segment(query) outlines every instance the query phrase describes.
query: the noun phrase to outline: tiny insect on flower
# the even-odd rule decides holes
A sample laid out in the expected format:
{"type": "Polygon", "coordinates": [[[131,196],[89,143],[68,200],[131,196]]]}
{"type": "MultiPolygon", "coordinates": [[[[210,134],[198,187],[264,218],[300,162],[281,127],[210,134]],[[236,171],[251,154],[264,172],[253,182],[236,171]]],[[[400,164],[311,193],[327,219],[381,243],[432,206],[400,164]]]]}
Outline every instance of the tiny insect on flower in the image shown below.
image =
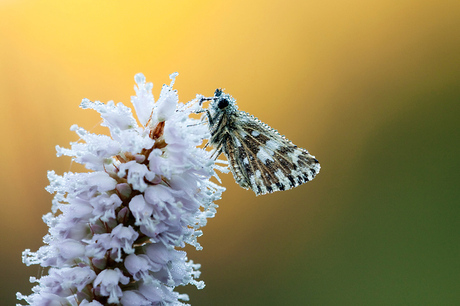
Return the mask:
{"type": "Polygon", "coordinates": [[[248,113],[238,110],[235,99],[230,95],[225,93],[220,89],[216,89],[213,97],[201,97],[200,105],[206,101],[210,101],[209,107],[198,112],[205,112],[211,136],[209,142],[215,149],[214,155],[216,159],[223,152],[229,161],[231,170],[236,182],[245,189],[252,189],[257,196],[278,191],[287,190],[296,187],[313,179],[320,170],[320,165],[317,159],[306,150],[295,145],[277,131],[248,113]]]}

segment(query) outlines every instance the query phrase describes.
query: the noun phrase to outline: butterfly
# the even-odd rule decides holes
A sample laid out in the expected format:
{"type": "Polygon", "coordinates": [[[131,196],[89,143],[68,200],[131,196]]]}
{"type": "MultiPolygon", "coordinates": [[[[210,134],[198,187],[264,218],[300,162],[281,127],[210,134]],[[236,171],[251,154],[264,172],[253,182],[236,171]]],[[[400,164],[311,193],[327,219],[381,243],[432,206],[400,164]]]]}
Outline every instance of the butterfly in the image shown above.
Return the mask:
{"type": "Polygon", "coordinates": [[[277,131],[246,112],[239,111],[234,98],[220,89],[216,89],[214,96],[209,98],[201,97],[200,106],[206,101],[210,101],[209,107],[198,112],[205,112],[211,136],[209,142],[215,149],[216,158],[222,153],[226,155],[232,173],[236,182],[245,189],[252,189],[258,195],[287,190],[296,187],[313,179],[320,170],[320,165],[317,159],[306,150],[295,145],[277,131]]]}

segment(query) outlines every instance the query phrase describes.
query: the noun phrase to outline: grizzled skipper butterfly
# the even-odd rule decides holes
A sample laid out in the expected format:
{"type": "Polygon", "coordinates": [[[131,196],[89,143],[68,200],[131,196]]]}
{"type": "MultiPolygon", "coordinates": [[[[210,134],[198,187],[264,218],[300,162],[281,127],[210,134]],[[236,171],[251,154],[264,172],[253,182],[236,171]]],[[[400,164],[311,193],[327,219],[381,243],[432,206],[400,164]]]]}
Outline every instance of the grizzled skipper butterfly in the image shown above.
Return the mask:
{"type": "Polygon", "coordinates": [[[216,158],[223,152],[228,159],[234,178],[239,185],[246,189],[252,189],[257,196],[278,191],[287,190],[296,187],[313,179],[320,170],[320,165],[317,159],[306,150],[297,146],[275,130],[248,113],[238,110],[235,99],[217,88],[212,98],[201,97],[200,105],[206,101],[211,101],[209,107],[199,112],[206,112],[211,137],[209,142],[215,149],[216,158]]]}

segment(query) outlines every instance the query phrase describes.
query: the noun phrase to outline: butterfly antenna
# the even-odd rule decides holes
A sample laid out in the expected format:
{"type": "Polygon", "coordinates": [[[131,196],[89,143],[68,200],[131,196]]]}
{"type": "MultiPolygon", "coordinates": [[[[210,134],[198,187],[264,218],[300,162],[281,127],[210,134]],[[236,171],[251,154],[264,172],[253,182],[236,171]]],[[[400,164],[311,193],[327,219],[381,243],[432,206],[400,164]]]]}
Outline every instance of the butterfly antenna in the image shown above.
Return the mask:
{"type": "Polygon", "coordinates": [[[212,100],[215,98],[211,97],[201,97],[200,102],[199,100],[199,105],[202,106],[203,102],[212,100]]]}

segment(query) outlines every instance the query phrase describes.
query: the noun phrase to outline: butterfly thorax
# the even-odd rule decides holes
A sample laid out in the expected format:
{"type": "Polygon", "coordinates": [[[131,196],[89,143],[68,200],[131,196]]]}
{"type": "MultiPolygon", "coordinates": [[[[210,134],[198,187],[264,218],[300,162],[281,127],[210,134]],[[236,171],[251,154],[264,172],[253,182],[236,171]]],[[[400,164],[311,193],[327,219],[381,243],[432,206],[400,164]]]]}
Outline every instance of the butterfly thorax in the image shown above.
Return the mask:
{"type": "Polygon", "coordinates": [[[214,97],[210,104],[207,115],[208,118],[211,137],[210,141],[213,146],[219,149],[222,144],[230,134],[235,132],[238,128],[238,124],[240,115],[240,110],[239,112],[235,100],[228,94],[221,93],[220,95],[214,97]]]}

